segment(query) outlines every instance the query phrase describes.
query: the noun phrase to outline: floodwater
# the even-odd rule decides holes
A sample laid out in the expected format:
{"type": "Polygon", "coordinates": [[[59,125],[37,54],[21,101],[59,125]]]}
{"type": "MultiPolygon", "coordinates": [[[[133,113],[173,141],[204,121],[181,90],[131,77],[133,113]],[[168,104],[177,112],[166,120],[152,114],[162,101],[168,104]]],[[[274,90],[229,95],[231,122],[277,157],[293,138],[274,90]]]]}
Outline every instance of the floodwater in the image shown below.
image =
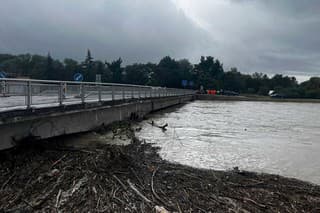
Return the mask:
{"type": "Polygon", "coordinates": [[[147,120],[141,123],[142,129],[137,135],[148,142],[154,143],[162,148],[160,154],[165,159],[195,167],[222,170],[232,169],[237,166],[243,170],[271,173],[296,178],[315,183],[320,185],[320,104],[304,103],[278,103],[268,102],[196,101],[183,106],[154,114],[147,120]],[[164,132],[160,129],[149,124],[152,120],[159,125],[168,123],[168,130],[164,132]]]}

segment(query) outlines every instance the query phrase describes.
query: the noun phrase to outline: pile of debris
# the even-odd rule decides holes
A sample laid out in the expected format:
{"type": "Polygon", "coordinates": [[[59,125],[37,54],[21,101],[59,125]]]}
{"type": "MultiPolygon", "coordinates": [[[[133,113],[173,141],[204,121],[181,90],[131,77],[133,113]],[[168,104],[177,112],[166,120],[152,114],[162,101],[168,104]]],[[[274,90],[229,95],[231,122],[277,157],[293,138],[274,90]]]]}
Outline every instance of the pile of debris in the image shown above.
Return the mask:
{"type": "Polygon", "coordinates": [[[126,146],[102,145],[84,149],[67,148],[56,142],[42,142],[13,150],[0,160],[0,212],[24,212],[28,211],[67,212],[79,211],[84,212],[205,212],[320,212],[320,190],[319,186],[296,180],[273,175],[251,173],[235,169],[231,171],[218,171],[198,169],[168,162],[160,158],[157,153],[158,148],[140,141],[134,137],[134,131],[130,128],[130,124],[121,124],[120,126],[127,134],[132,136],[132,143],[126,146]]]}

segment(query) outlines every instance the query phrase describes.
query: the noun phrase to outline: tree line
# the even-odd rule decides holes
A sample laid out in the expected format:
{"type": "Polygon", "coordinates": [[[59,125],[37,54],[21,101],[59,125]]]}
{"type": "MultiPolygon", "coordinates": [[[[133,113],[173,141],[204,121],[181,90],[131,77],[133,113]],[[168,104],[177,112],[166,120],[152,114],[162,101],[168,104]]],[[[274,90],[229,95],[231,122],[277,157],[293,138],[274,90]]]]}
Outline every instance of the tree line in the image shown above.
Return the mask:
{"type": "Polygon", "coordinates": [[[123,66],[123,62],[121,58],[111,61],[107,61],[95,60],[91,54],[89,49],[83,61],[79,62],[68,57],[62,61],[51,58],[50,52],[47,56],[24,54],[18,55],[4,54],[0,54],[0,69],[10,75],[17,77],[22,76],[36,79],[53,80],[72,81],[74,73],[81,73],[84,77],[84,81],[94,82],[98,73],[101,77],[101,81],[104,82],[170,87],[175,88],[182,88],[199,89],[202,85],[204,89],[227,90],[236,92],[249,94],[268,95],[269,91],[272,90],[284,97],[293,98],[320,98],[320,78],[313,77],[299,85],[294,77],[290,77],[279,74],[270,77],[262,73],[245,74],[241,73],[235,68],[225,71],[221,61],[211,56],[201,56],[200,61],[196,64],[190,63],[187,59],[177,60],[168,56],[164,57],[157,63],[139,63],[123,66]]]}

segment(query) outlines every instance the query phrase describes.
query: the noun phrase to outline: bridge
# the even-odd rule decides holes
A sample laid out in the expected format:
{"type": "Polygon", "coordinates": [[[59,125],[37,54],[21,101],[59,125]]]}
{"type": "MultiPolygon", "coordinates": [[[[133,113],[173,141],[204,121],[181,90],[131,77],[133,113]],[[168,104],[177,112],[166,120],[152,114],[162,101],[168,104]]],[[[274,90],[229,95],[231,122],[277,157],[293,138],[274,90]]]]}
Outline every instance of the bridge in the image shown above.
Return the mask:
{"type": "Polygon", "coordinates": [[[134,117],[142,117],[151,112],[195,99],[195,91],[191,90],[148,86],[121,84],[84,82],[58,81],[53,81],[26,79],[10,79],[2,78],[0,82],[0,150],[7,149],[15,146],[22,141],[29,139],[36,140],[44,139],[62,135],[84,132],[96,129],[101,126],[105,126],[117,121],[125,120],[134,117]]]}

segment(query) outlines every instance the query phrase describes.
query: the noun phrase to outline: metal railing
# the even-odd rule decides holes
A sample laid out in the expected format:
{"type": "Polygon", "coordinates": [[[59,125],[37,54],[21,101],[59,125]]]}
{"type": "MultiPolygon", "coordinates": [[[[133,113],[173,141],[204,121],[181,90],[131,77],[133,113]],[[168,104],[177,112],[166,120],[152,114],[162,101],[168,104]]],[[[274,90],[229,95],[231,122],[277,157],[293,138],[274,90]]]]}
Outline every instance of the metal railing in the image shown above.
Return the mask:
{"type": "Polygon", "coordinates": [[[13,108],[20,108],[22,107],[27,108],[38,107],[59,106],[73,104],[109,101],[135,99],[161,97],[177,96],[195,94],[194,90],[179,89],[136,85],[107,83],[85,82],[59,81],[26,79],[12,79],[4,78],[0,80],[0,111],[9,110],[13,108]]]}

